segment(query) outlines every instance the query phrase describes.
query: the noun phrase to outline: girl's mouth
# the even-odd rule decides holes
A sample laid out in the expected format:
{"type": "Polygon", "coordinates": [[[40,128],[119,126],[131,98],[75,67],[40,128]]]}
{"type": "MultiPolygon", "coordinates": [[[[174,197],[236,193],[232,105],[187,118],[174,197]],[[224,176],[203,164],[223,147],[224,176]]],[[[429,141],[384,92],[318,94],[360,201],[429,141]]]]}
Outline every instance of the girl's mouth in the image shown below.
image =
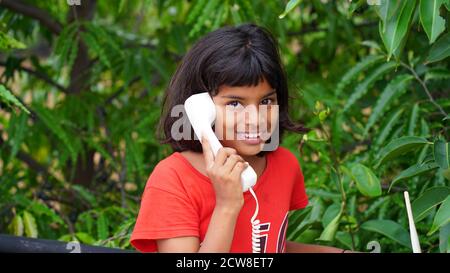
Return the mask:
{"type": "Polygon", "coordinates": [[[251,133],[237,132],[237,140],[243,141],[246,144],[253,145],[261,144],[260,133],[251,133]]]}

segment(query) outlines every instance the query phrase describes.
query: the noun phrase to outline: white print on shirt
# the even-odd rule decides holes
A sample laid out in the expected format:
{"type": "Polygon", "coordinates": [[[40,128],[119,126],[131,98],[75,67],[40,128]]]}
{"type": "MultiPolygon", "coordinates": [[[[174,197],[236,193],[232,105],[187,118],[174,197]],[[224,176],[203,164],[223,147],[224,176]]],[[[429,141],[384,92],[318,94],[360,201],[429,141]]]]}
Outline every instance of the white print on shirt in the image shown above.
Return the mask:
{"type": "Polygon", "coordinates": [[[279,231],[277,243],[277,253],[285,252],[286,239],[286,235],[288,220],[288,213],[287,211],[283,221],[279,231]]]}
{"type": "Polygon", "coordinates": [[[260,234],[259,237],[260,238],[259,242],[259,246],[261,250],[261,253],[266,253],[266,248],[268,240],[268,233],[270,229],[270,222],[265,223],[259,224],[259,229],[261,233],[263,232],[267,232],[264,234],[260,234]]]}
{"type": "MultiPolygon", "coordinates": [[[[286,239],[286,235],[288,222],[288,212],[286,212],[285,216],[279,230],[277,241],[277,247],[276,252],[279,253],[285,252],[286,239]]],[[[268,223],[263,223],[259,225],[260,232],[260,240],[259,244],[261,251],[261,253],[266,253],[266,249],[268,242],[269,233],[271,222],[266,222],[268,223]]]]}

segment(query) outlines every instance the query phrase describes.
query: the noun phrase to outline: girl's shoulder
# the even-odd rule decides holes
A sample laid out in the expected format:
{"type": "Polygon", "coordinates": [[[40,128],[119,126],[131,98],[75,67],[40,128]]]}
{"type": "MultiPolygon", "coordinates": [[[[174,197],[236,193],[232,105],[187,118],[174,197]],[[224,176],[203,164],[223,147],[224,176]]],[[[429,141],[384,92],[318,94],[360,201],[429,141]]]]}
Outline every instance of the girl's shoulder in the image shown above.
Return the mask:
{"type": "Polygon", "coordinates": [[[154,168],[146,185],[160,186],[161,184],[175,186],[183,186],[183,184],[190,183],[190,181],[200,178],[202,180],[209,181],[209,179],[206,175],[204,168],[201,163],[201,159],[202,155],[195,154],[191,155],[179,152],[173,152],[173,153],[159,161],[154,168]]]}
{"type": "Polygon", "coordinates": [[[182,172],[185,167],[183,163],[179,157],[179,153],[174,152],[161,160],[156,164],[151,173],[148,179],[146,187],[150,186],[162,189],[169,187],[172,187],[180,183],[180,172],[182,172]]]}
{"type": "Polygon", "coordinates": [[[177,165],[179,165],[179,161],[175,154],[177,153],[172,153],[159,161],[155,166],[152,172],[152,173],[157,172],[163,172],[176,170],[177,165]]]}
{"type": "Polygon", "coordinates": [[[191,155],[189,155],[184,153],[178,152],[175,151],[169,155],[159,161],[155,167],[155,169],[162,170],[166,170],[170,169],[174,171],[178,170],[186,166],[186,161],[188,161],[187,157],[191,155]]]}
{"type": "Polygon", "coordinates": [[[296,155],[291,151],[287,148],[280,146],[278,146],[277,149],[271,152],[272,153],[272,157],[278,161],[278,162],[289,163],[287,162],[291,163],[296,162],[294,163],[298,164],[298,161],[296,155]]]}

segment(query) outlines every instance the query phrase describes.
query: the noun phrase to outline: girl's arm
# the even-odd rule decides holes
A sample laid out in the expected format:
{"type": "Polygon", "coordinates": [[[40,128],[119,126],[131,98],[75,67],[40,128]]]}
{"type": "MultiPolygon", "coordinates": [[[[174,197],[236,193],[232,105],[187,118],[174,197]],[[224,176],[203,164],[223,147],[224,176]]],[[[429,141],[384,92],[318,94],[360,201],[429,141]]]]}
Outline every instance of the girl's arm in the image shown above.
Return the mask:
{"type": "Polygon", "coordinates": [[[204,252],[208,253],[215,252],[229,252],[233,237],[237,217],[239,214],[239,210],[222,207],[216,207],[213,212],[204,240],[200,247],[199,239],[196,237],[182,237],[159,240],[157,240],[158,252],[204,252]]]}
{"type": "Polygon", "coordinates": [[[307,244],[299,243],[290,241],[286,241],[286,252],[289,253],[345,253],[352,253],[352,251],[340,249],[338,248],[326,246],[307,244]]]}
{"type": "Polygon", "coordinates": [[[161,240],[157,240],[158,252],[229,252],[231,247],[237,218],[244,202],[242,187],[240,180],[240,176],[246,165],[241,157],[237,155],[236,150],[229,148],[220,148],[215,158],[210,146],[206,138],[202,138],[202,146],[205,159],[206,169],[207,174],[211,180],[215,191],[216,204],[204,239],[200,247],[198,238],[194,237],[180,237],[161,240]]]}
{"type": "Polygon", "coordinates": [[[233,238],[236,221],[240,211],[240,209],[232,209],[226,208],[216,207],[214,211],[204,240],[198,252],[229,252],[230,250],[233,238]]]}

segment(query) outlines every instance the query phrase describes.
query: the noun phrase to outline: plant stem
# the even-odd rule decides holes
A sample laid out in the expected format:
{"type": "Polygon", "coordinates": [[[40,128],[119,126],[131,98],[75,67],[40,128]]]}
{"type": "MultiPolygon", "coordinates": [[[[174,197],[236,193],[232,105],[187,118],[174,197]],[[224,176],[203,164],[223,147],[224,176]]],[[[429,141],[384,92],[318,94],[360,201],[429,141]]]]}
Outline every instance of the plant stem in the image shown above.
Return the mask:
{"type": "Polygon", "coordinates": [[[413,68],[402,61],[400,61],[400,64],[411,72],[414,77],[420,84],[423,88],[429,99],[439,110],[442,115],[444,115],[444,117],[447,117],[448,115],[443,109],[433,98],[427,86],[423,80],[421,79],[413,68]]]}
{"type": "MultiPolygon", "coordinates": [[[[346,209],[347,209],[347,197],[342,183],[342,179],[339,166],[340,166],[338,155],[332,143],[331,135],[327,132],[326,128],[321,123],[321,128],[327,140],[331,145],[330,146],[331,155],[334,169],[338,178],[339,185],[339,189],[341,194],[342,201],[341,206],[342,214],[348,217],[350,217],[349,216],[346,209]]],[[[355,250],[355,243],[353,231],[351,227],[351,224],[349,224],[349,232],[351,236],[352,244],[352,250],[355,250]]]]}

